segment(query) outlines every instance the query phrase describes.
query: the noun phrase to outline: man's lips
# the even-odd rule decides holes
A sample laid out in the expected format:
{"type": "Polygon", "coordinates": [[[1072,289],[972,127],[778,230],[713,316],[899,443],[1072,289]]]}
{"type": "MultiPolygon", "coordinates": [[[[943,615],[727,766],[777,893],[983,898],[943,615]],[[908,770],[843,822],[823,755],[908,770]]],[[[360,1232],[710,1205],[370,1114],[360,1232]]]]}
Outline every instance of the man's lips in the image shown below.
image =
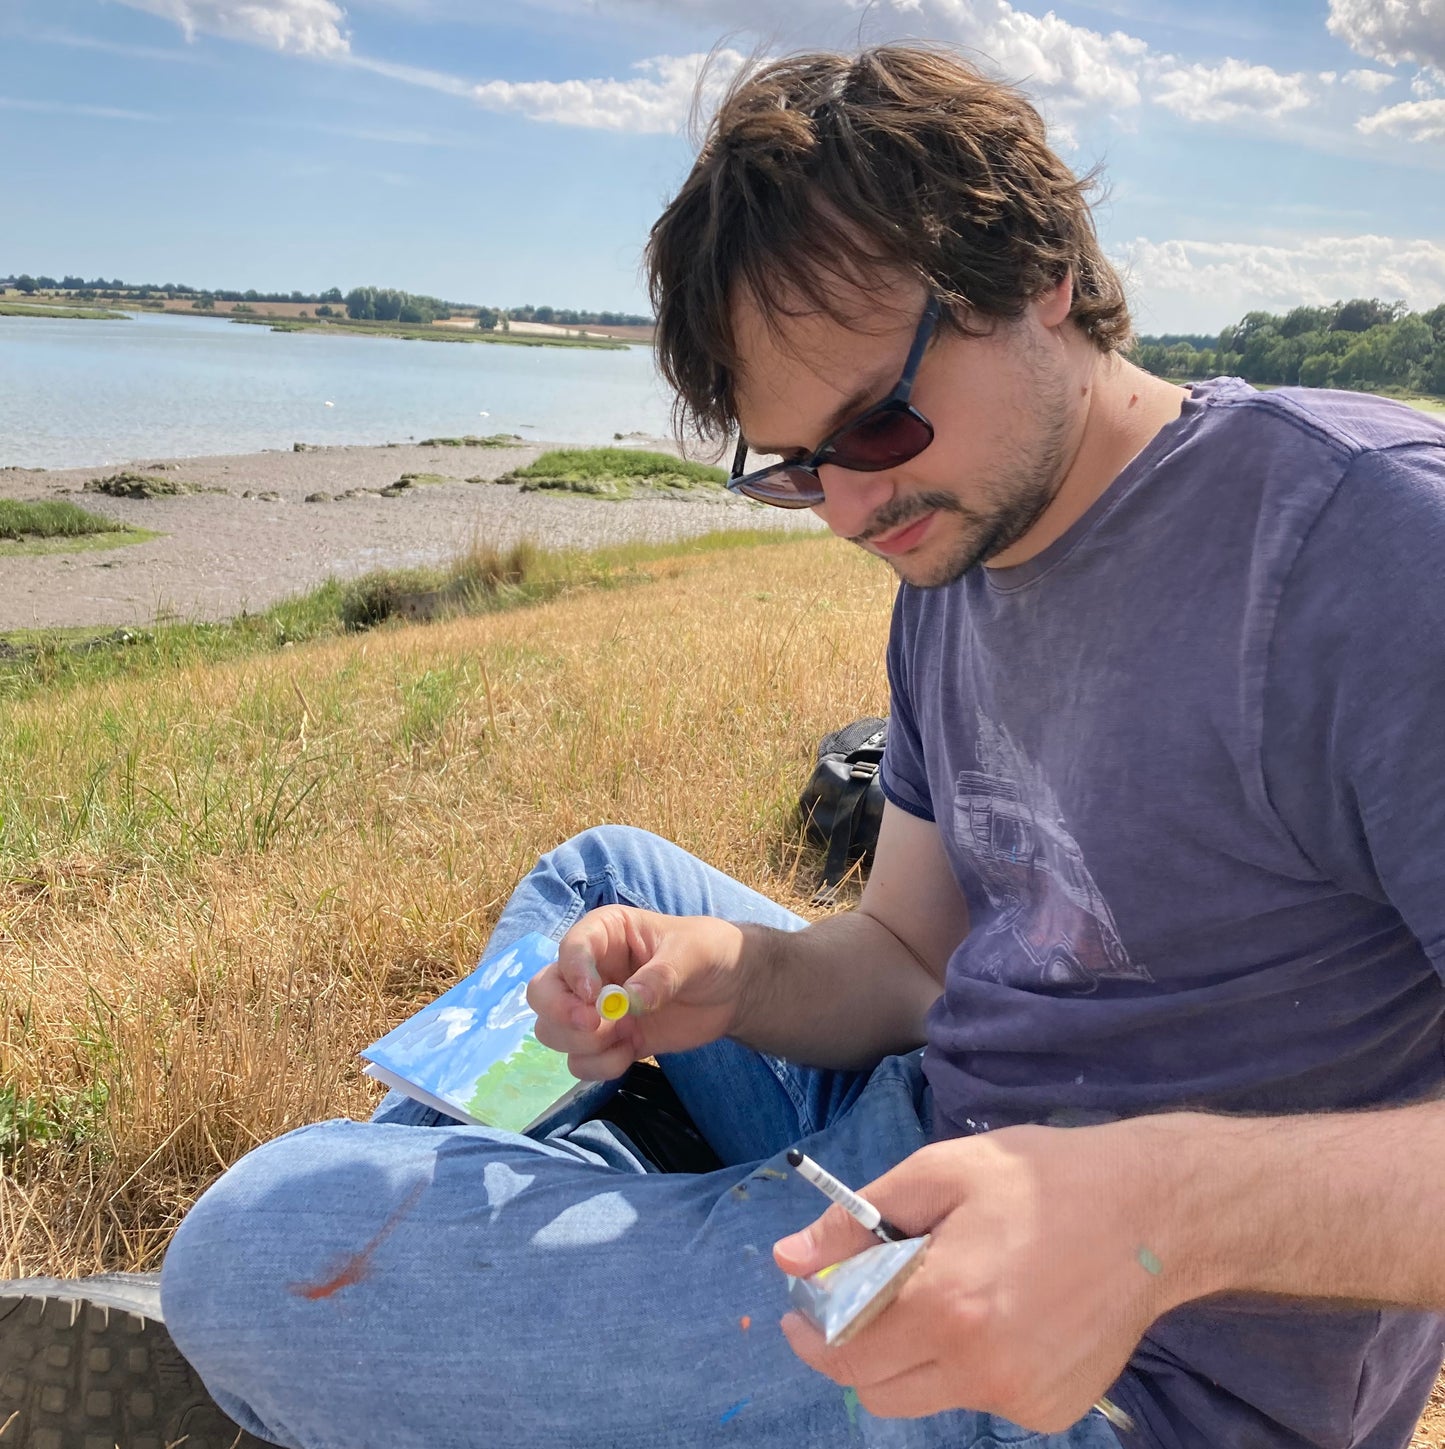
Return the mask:
{"type": "Polygon", "coordinates": [[[890,556],[905,552],[919,544],[936,516],[936,512],[929,512],[913,523],[896,532],[872,541],[871,548],[886,556],[890,556]]]}

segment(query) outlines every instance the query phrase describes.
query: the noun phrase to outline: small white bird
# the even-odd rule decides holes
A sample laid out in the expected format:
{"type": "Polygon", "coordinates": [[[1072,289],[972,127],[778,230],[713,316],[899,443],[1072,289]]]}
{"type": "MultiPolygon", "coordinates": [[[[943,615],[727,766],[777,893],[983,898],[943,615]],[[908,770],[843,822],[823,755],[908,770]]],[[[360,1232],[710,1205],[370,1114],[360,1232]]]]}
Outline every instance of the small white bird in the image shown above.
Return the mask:
{"type": "Polygon", "coordinates": [[[334,401],[326,400],[323,405],[328,408],[331,408],[335,406],[334,401]]]}

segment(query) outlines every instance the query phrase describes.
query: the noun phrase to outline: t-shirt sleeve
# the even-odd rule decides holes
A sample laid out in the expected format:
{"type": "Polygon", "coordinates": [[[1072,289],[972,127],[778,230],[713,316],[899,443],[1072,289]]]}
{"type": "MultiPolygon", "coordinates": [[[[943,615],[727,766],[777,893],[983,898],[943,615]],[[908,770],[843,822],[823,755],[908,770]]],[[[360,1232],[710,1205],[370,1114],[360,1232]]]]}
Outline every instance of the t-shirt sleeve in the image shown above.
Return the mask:
{"type": "Polygon", "coordinates": [[[890,695],[890,716],[887,740],[879,772],[879,780],[886,799],[914,816],[930,821],[935,819],[930,794],[925,760],[912,700],[909,639],[917,637],[906,617],[910,609],[909,588],[903,584],[895,599],[886,658],[890,695]]]}
{"type": "Polygon", "coordinates": [[[1268,657],[1263,718],[1265,786],[1283,822],[1317,870],[1344,889],[1392,905],[1439,970],[1445,975],[1445,448],[1445,443],[1362,453],[1351,466],[1310,532],[1283,589],[1268,657]]]}

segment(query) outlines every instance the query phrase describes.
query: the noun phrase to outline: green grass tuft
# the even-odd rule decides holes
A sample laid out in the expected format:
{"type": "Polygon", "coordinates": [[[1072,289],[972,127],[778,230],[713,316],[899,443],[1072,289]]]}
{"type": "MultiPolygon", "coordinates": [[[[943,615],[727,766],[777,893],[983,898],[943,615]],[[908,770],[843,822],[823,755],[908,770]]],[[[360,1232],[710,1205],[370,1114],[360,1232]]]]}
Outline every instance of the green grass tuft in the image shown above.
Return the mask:
{"type": "Polygon", "coordinates": [[[665,453],[615,448],[549,450],[531,464],[501,477],[498,482],[520,484],[522,491],[561,491],[622,500],[640,495],[685,495],[696,492],[716,492],[726,485],[726,473],[720,468],[689,461],[665,453]]]}
{"type": "Polygon", "coordinates": [[[0,499],[0,540],[23,541],[34,539],[69,538],[124,531],[123,524],[60,500],[28,502],[0,499]]]}

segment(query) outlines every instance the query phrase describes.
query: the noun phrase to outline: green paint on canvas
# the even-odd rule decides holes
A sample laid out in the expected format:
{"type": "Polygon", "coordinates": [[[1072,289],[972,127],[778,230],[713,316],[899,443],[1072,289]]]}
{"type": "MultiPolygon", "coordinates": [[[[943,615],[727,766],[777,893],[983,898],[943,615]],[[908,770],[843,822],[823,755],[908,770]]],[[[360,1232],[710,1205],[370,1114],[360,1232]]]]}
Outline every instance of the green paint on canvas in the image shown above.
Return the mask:
{"type": "Polygon", "coordinates": [[[850,1386],[844,1388],[843,1393],[845,1408],[847,1412],[850,1427],[850,1431],[854,1432],[858,1431],[858,1416],[859,1400],[855,1389],[850,1386]]]}
{"type": "Polygon", "coordinates": [[[543,1046],[529,1035],[510,1056],[494,1064],[476,1081],[473,1093],[466,1105],[470,1115],[487,1125],[519,1132],[577,1083],[566,1068],[566,1057],[543,1046]]]}

